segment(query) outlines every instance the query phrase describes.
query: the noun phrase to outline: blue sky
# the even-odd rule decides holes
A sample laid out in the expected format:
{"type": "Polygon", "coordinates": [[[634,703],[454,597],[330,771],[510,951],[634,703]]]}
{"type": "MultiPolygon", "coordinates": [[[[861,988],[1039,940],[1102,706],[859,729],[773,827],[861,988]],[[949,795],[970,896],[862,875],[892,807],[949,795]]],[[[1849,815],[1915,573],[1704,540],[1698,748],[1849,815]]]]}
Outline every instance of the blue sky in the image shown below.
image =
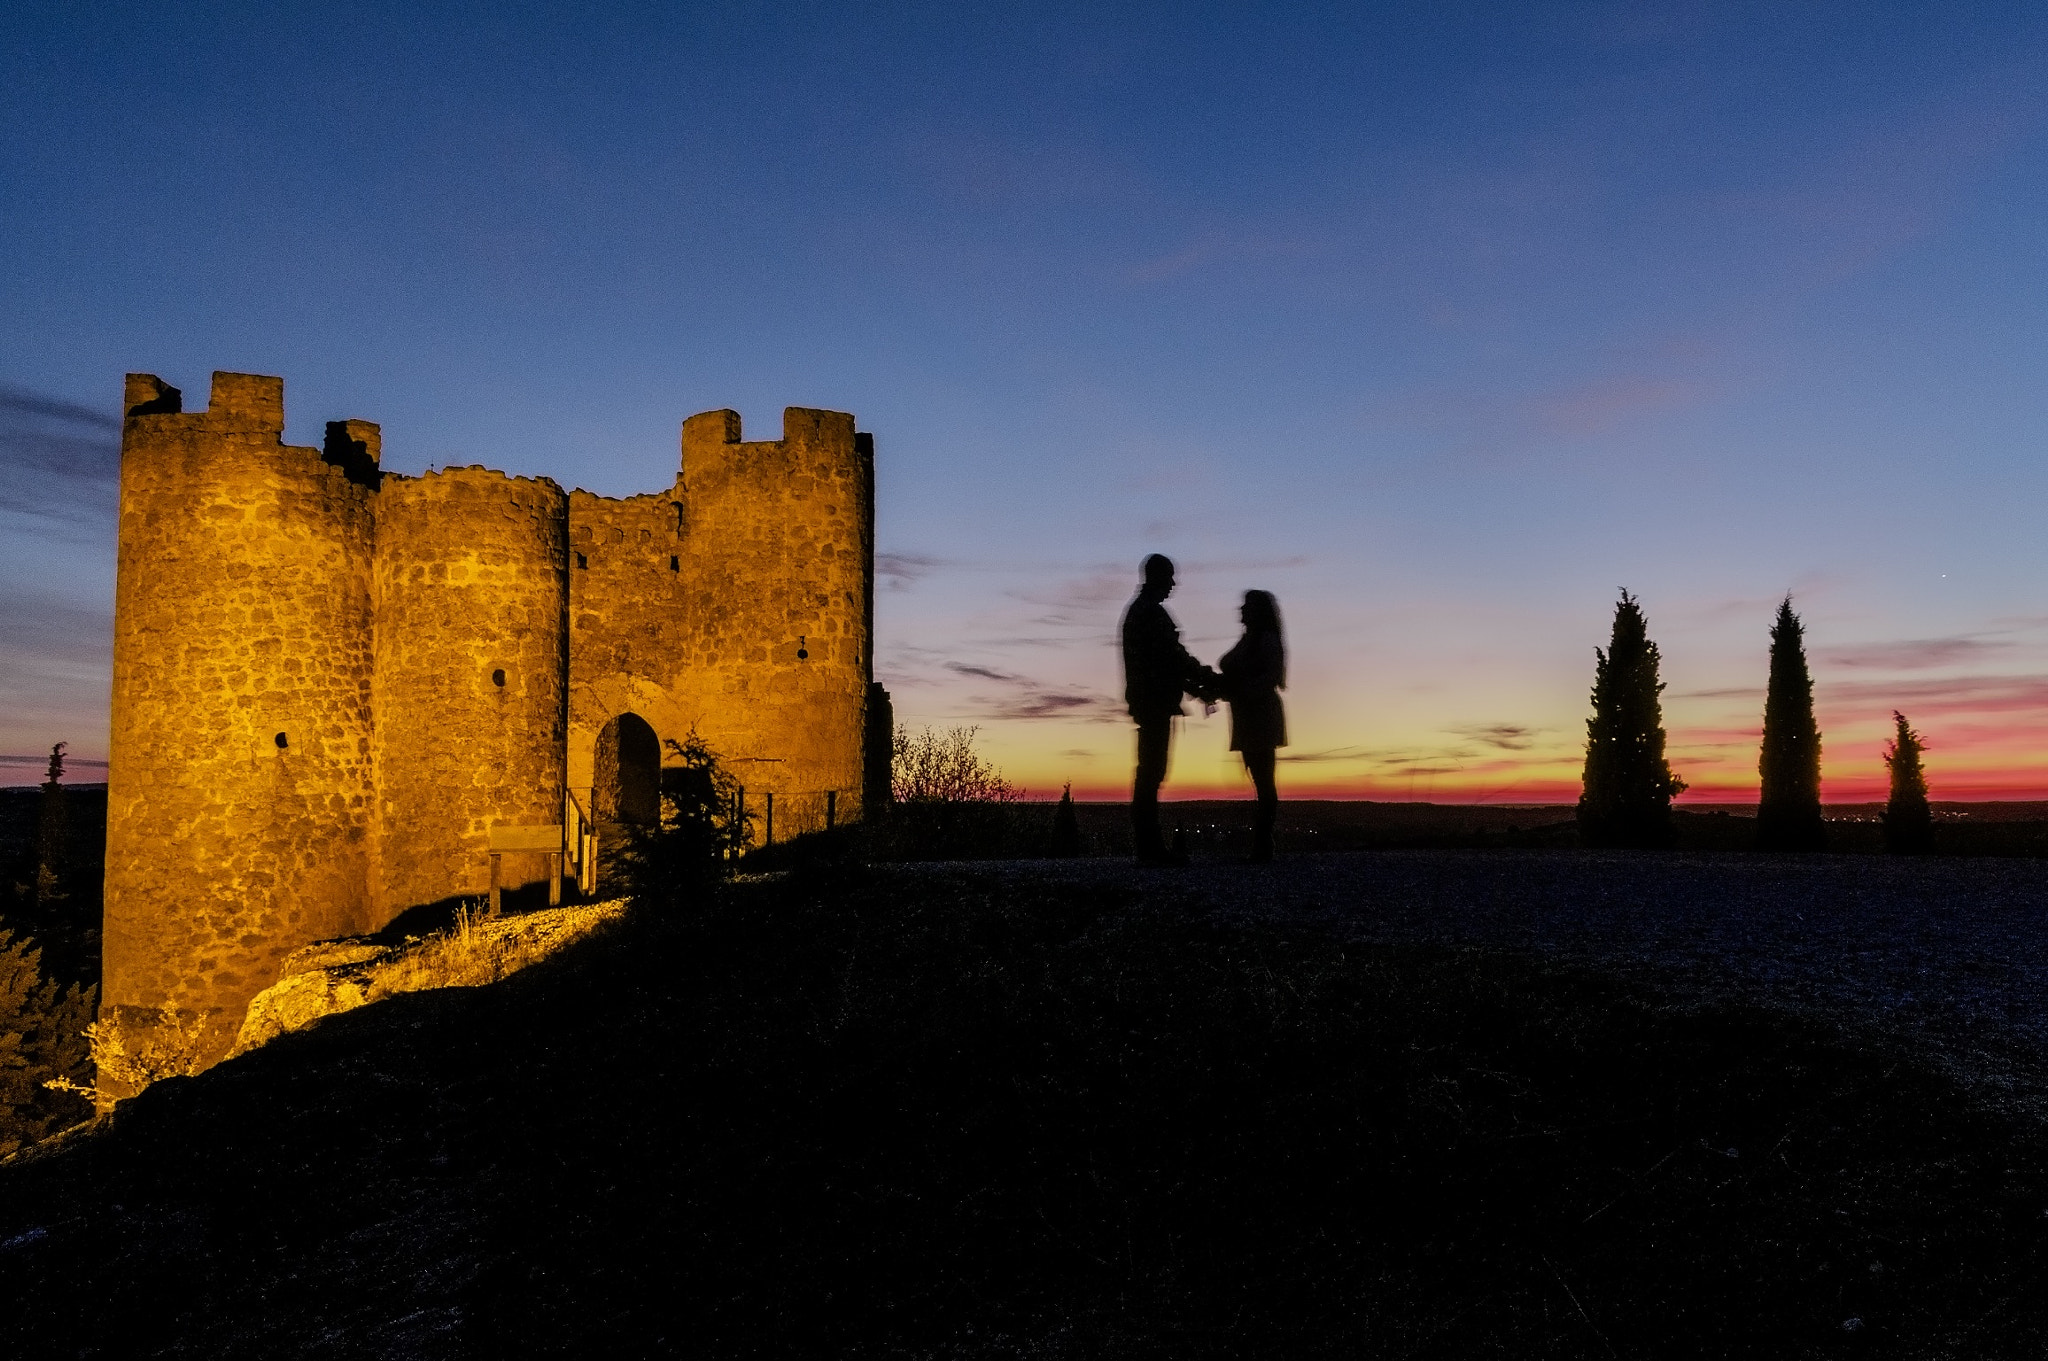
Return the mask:
{"type": "MultiPolygon", "coordinates": [[[[0,603],[0,752],[31,756],[58,739],[103,757],[112,552],[106,423],[131,368],[200,392],[213,368],[284,374],[294,440],[346,415],[382,422],[389,467],[480,462],[617,494],[666,485],[683,415],[729,405],[769,436],[786,404],[853,410],[880,452],[879,669],[910,724],[978,724],[991,755],[1033,789],[1113,790],[1129,766],[1112,633],[1145,552],[1171,552],[1186,569],[1172,608],[1205,656],[1229,645],[1238,591],[1275,590],[1293,646],[1291,787],[1347,795],[1517,799],[1571,795],[1593,662],[1620,586],[1641,596],[1664,655],[1675,763],[1705,797],[1750,787],[1773,602],[1792,590],[1813,644],[1831,798],[1866,794],[1894,706],[1927,732],[1936,794],[2048,793],[2048,554],[2041,531],[2048,347],[2047,13],[2029,5],[1661,5],[1099,6],[109,6],[24,3],[0,39],[0,540],[11,585],[0,603]]],[[[1171,789],[1236,789],[1217,721],[1189,721],[1171,789]]]]}

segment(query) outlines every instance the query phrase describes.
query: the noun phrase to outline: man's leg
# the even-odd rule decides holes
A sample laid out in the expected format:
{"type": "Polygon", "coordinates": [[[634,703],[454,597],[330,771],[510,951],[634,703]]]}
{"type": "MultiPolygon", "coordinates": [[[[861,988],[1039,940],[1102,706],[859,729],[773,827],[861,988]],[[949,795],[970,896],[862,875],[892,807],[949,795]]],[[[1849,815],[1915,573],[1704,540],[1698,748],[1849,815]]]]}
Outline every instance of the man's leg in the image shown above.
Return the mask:
{"type": "Polygon", "coordinates": [[[1171,734],[1171,718],[1163,716],[1138,723],[1137,758],[1131,809],[1135,852],[1141,861],[1164,859],[1165,847],[1158,819],[1158,795],[1167,771],[1171,734]]]}

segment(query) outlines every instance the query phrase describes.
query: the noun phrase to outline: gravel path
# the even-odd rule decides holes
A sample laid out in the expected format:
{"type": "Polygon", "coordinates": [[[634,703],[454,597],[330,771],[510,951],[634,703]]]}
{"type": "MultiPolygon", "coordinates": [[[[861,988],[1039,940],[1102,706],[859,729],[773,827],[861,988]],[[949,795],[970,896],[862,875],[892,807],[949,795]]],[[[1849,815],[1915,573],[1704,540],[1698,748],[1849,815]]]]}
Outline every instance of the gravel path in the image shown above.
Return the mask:
{"type": "Polygon", "coordinates": [[[1433,942],[1529,950],[1641,978],[1684,997],[1752,999],[1788,1007],[1921,1049],[1992,1099],[2048,1119],[2048,861],[2023,859],[1892,859],[1883,857],[1544,851],[1386,851],[1295,857],[1267,867],[1199,863],[1185,870],[1141,871],[1126,862],[1103,860],[1014,862],[977,866],[977,872],[1041,876],[1060,881],[1139,886],[1181,897],[1220,915],[1336,930],[1355,940],[1433,942]]]}

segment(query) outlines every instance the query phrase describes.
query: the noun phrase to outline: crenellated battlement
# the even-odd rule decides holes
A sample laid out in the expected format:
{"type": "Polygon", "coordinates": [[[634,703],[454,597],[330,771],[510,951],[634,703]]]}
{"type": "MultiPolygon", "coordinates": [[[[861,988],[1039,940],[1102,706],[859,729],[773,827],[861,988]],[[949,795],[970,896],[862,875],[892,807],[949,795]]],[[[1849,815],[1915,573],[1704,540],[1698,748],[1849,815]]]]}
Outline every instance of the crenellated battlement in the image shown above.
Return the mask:
{"type": "Polygon", "coordinates": [[[692,415],[683,424],[679,481],[689,485],[712,485],[734,476],[773,474],[794,459],[801,460],[818,455],[854,457],[858,440],[852,415],[828,410],[792,407],[785,409],[782,438],[770,441],[744,441],[740,413],[724,409],[692,415]]]}
{"type": "Polygon", "coordinates": [[[217,371],[212,376],[209,405],[203,411],[185,412],[181,391],[152,374],[135,373],[127,375],[124,391],[124,414],[128,417],[178,417],[187,425],[202,423],[217,432],[281,434],[284,427],[283,380],[277,377],[217,371]]]}
{"type": "MultiPolygon", "coordinates": [[[[583,876],[595,873],[589,834],[608,846],[657,805],[665,740],[697,734],[783,810],[832,808],[843,821],[861,816],[871,655],[872,443],[845,413],[789,407],[781,440],[745,442],[736,411],[699,412],[682,423],[679,476],[666,489],[613,498],[475,464],[410,475],[384,471],[380,426],[357,419],[328,422],[320,449],[285,445],[282,379],[215,372],[206,410],[186,413],[179,390],[148,373],[126,378],[105,934],[107,1007],[132,1019],[168,1002],[218,1022],[223,1047],[249,997],[273,981],[284,956],[312,941],[379,928],[412,907],[486,892],[493,827],[569,826],[583,876]]],[[[545,855],[501,856],[511,887],[546,876],[545,855]]]]}
{"type": "Polygon", "coordinates": [[[282,434],[284,424],[283,379],[278,377],[217,371],[213,374],[209,405],[203,416],[217,428],[282,434]]]}
{"type": "Polygon", "coordinates": [[[132,373],[126,376],[123,407],[124,418],[156,415],[174,415],[182,413],[182,392],[153,375],[132,373]]]}

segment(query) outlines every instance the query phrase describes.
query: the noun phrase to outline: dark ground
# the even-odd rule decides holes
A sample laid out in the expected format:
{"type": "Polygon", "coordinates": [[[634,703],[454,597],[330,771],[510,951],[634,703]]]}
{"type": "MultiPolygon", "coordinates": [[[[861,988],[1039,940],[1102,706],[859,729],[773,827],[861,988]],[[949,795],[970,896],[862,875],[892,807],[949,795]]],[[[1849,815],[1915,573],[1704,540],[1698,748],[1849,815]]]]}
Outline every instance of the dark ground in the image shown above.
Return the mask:
{"type": "Polygon", "coordinates": [[[198,1078],[161,1083],[95,1131],[0,1170],[0,1355],[408,1357],[534,1355],[860,1356],[2037,1357],[2048,1353],[2048,1146],[2028,1096],[2045,867],[2026,862],[1403,851],[1142,874],[1110,862],[893,868],[757,880],[666,920],[644,916],[495,988],[406,996],[331,1020],[198,1078]]]}
{"type": "Polygon", "coordinates": [[[2048,863],[2029,858],[1835,856],[1502,850],[1488,853],[1412,851],[1294,858],[1266,868],[1204,863],[1189,873],[1143,872],[1118,861],[1036,862],[1022,874],[1097,887],[1142,885],[1224,919],[1269,928],[1307,927],[1360,942],[1505,947],[1639,981],[1670,997],[1741,998],[1904,1044],[1970,1082],[1982,1097],[2022,1101],[2048,1118],[2048,863]]]}
{"type": "MultiPolygon", "coordinates": [[[[1577,846],[1574,805],[1480,805],[1285,799],[1280,806],[1279,849],[1296,854],[1369,849],[1557,849],[1577,846]]],[[[1935,852],[1944,855],[2048,856],[2048,802],[1934,802],[1935,852]]],[[[1197,851],[1242,854],[1249,844],[1250,805],[1241,801],[1181,801],[1162,804],[1162,824],[1168,831],[1183,830],[1197,851]]],[[[1674,813],[1679,849],[1746,851],[1754,848],[1754,805],[1683,806],[1674,813]]],[[[1882,803],[1826,805],[1830,851],[1854,854],[1883,853],[1882,803]]],[[[1078,803],[1076,816],[1092,853],[1119,856],[1130,854],[1127,803],[1078,803]]],[[[1051,805],[1032,805],[1028,816],[1050,822],[1051,805]]]]}

